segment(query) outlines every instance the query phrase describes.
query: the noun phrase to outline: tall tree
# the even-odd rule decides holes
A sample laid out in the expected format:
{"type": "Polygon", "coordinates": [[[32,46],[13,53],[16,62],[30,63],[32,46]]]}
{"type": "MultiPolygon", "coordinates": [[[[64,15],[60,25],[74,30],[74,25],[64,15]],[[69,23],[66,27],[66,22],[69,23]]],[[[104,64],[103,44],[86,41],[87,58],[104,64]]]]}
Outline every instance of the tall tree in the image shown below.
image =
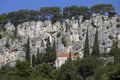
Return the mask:
{"type": "Polygon", "coordinates": [[[45,56],[46,58],[45,54],[39,52],[39,48],[38,47],[37,52],[35,63],[36,65],[41,64],[44,62],[45,62],[46,59],[45,56]]]}
{"type": "Polygon", "coordinates": [[[113,45],[109,53],[111,57],[112,55],[114,58],[114,63],[116,64],[120,62],[120,57],[119,59],[120,55],[120,48],[118,48],[118,41],[114,41],[116,42],[113,42],[113,45]]]}
{"type": "Polygon", "coordinates": [[[89,42],[88,33],[88,29],[87,27],[86,38],[84,48],[84,57],[88,57],[90,55],[89,48],[89,42]]]}
{"type": "Polygon", "coordinates": [[[56,59],[57,54],[56,53],[56,45],[54,40],[52,48],[53,49],[52,54],[52,62],[54,63],[56,59]]]}
{"type": "Polygon", "coordinates": [[[35,67],[35,55],[33,53],[32,58],[32,66],[35,67]]]}
{"type": "Polygon", "coordinates": [[[30,64],[30,47],[29,36],[27,41],[26,48],[26,54],[25,58],[30,64]]]}
{"type": "Polygon", "coordinates": [[[46,48],[47,46],[46,50],[46,54],[45,55],[46,59],[45,62],[48,63],[52,62],[51,57],[52,59],[52,50],[53,52],[51,45],[49,38],[47,40],[46,48]]]}
{"type": "Polygon", "coordinates": [[[99,56],[100,50],[99,52],[99,48],[98,35],[98,29],[95,34],[94,42],[93,45],[92,56],[99,56]]]}
{"type": "Polygon", "coordinates": [[[46,58],[45,62],[48,63],[52,63],[53,64],[56,59],[56,50],[55,41],[54,41],[52,46],[48,37],[46,47],[47,47],[46,50],[45,58],[46,56],[45,60],[46,58]]]}

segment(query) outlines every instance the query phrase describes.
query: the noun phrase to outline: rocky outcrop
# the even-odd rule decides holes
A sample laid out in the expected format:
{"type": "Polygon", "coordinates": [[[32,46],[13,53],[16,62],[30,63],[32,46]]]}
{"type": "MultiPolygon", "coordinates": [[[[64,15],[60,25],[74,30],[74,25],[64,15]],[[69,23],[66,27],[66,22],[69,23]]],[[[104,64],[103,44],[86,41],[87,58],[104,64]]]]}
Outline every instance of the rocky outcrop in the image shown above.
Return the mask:
{"type": "MultiPolygon", "coordinates": [[[[5,30],[0,32],[0,33],[2,36],[2,38],[0,40],[0,66],[6,64],[14,65],[17,58],[23,60],[25,56],[25,46],[24,46],[27,42],[28,36],[30,40],[30,47],[31,51],[29,52],[32,54],[30,55],[38,53],[37,52],[38,47],[41,53],[45,53],[46,45],[46,39],[49,37],[51,44],[55,41],[57,54],[62,53],[79,53],[79,55],[82,59],[83,55],[83,51],[84,47],[85,39],[87,29],[88,27],[88,33],[90,46],[90,51],[92,51],[93,41],[94,43],[94,38],[96,30],[98,30],[99,45],[101,53],[106,52],[108,52],[112,46],[114,40],[116,40],[116,38],[120,41],[120,17],[118,16],[117,15],[111,18],[110,18],[107,16],[97,14],[93,14],[91,18],[89,20],[85,20],[83,23],[82,17],[79,17],[78,21],[73,18],[72,20],[68,20],[68,19],[61,23],[59,22],[57,22],[53,24],[49,20],[42,22],[41,21],[35,22],[34,21],[30,22],[25,22],[17,26],[11,25],[13,24],[8,23],[4,26],[5,30]]],[[[120,47],[120,42],[119,44],[120,47]]]]}

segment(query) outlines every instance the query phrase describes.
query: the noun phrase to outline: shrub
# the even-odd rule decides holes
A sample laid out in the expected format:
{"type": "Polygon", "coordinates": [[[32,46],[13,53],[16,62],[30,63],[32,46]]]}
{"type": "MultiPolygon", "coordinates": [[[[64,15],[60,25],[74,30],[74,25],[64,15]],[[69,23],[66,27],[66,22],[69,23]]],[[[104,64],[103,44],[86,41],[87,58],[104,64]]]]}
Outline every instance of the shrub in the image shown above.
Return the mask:
{"type": "Polygon", "coordinates": [[[57,35],[57,37],[60,37],[61,36],[61,32],[58,32],[57,35]]]}
{"type": "Polygon", "coordinates": [[[61,40],[64,46],[66,46],[66,41],[67,41],[65,36],[62,36],[61,40]]]}
{"type": "Polygon", "coordinates": [[[109,39],[113,40],[112,39],[114,38],[113,35],[109,35],[109,39]]]}

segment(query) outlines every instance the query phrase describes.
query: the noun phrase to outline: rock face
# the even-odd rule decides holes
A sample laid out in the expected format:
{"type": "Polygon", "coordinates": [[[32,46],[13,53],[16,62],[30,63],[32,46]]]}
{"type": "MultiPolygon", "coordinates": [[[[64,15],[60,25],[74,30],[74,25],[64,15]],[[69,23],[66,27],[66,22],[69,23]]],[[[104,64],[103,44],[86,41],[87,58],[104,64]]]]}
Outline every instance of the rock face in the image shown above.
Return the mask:
{"type": "MultiPolygon", "coordinates": [[[[75,20],[74,17],[72,20],[68,20],[68,19],[62,23],[58,22],[52,24],[50,20],[42,22],[41,21],[35,22],[34,21],[30,22],[25,22],[16,26],[16,27],[9,23],[8,23],[4,26],[5,30],[0,32],[0,33],[2,36],[2,38],[0,40],[0,66],[6,64],[10,64],[12,67],[15,63],[16,59],[19,59],[24,60],[25,54],[25,46],[24,46],[27,42],[28,36],[30,40],[30,54],[36,54],[38,48],[41,53],[45,53],[46,45],[46,40],[49,36],[49,38],[52,45],[54,40],[56,43],[56,48],[57,54],[62,53],[79,53],[79,55],[82,59],[83,55],[85,39],[87,29],[88,27],[88,33],[90,46],[90,51],[92,52],[93,43],[94,41],[94,36],[97,29],[98,31],[99,45],[101,53],[105,52],[109,52],[110,48],[112,47],[113,41],[117,39],[120,40],[120,18],[119,16],[115,16],[111,18],[108,18],[108,16],[105,16],[97,14],[93,14],[91,18],[89,20],[85,20],[83,23],[82,17],[79,17],[79,20],[75,20]]],[[[119,45],[120,47],[120,42],[119,45]]]]}

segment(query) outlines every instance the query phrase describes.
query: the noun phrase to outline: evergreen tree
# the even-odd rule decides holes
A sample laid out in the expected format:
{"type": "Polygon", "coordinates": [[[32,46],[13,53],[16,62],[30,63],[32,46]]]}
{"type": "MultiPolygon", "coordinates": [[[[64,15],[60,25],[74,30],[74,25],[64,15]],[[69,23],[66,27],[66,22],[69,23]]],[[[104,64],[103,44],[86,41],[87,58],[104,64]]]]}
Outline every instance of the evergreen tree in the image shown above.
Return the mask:
{"type": "Polygon", "coordinates": [[[16,26],[15,28],[14,35],[14,39],[17,38],[18,32],[18,30],[16,26]]]}
{"type": "Polygon", "coordinates": [[[32,66],[35,67],[35,55],[33,53],[32,58],[32,66]]]}
{"type": "Polygon", "coordinates": [[[54,63],[56,59],[56,55],[57,57],[56,52],[56,48],[55,41],[54,41],[52,49],[53,49],[52,54],[52,62],[54,63]]]}
{"type": "Polygon", "coordinates": [[[52,51],[53,51],[51,47],[51,44],[49,38],[47,40],[46,48],[47,46],[46,51],[45,58],[45,62],[48,63],[52,62],[51,58],[52,56],[52,51]]]}
{"type": "Polygon", "coordinates": [[[98,35],[98,31],[97,29],[95,36],[93,46],[92,56],[99,56],[100,50],[99,52],[99,48],[98,35]]]}
{"type": "Polygon", "coordinates": [[[57,78],[57,80],[78,80],[76,74],[76,67],[73,63],[70,57],[69,57],[65,64],[63,64],[59,70],[59,74],[57,78]]]}
{"type": "Polygon", "coordinates": [[[51,63],[52,61],[52,65],[56,59],[56,51],[55,40],[52,46],[51,45],[49,38],[47,40],[47,45],[46,43],[47,48],[46,48],[45,61],[47,63],[51,63]]]}
{"type": "Polygon", "coordinates": [[[45,59],[45,54],[39,53],[39,47],[37,50],[36,60],[35,58],[35,63],[36,65],[41,64],[44,62],[45,62],[46,58],[45,59]]]}
{"type": "Polygon", "coordinates": [[[89,48],[89,41],[88,34],[88,30],[87,28],[86,37],[84,48],[84,57],[88,57],[90,55],[89,48]]]}
{"type": "Polygon", "coordinates": [[[115,41],[113,44],[113,46],[110,51],[109,53],[111,57],[112,55],[114,58],[115,65],[116,64],[120,62],[120,57],[119,59],[120,55],[120,48],[118,48],[118,41],[115,41]]]}
{"type": "Polygon", "coordinates": [[[29,38],[28,36],[28,40],[26,46],[26,54],[25,58],[30,64],[30,48],[29,43],[30,45],[29,38]]]}

